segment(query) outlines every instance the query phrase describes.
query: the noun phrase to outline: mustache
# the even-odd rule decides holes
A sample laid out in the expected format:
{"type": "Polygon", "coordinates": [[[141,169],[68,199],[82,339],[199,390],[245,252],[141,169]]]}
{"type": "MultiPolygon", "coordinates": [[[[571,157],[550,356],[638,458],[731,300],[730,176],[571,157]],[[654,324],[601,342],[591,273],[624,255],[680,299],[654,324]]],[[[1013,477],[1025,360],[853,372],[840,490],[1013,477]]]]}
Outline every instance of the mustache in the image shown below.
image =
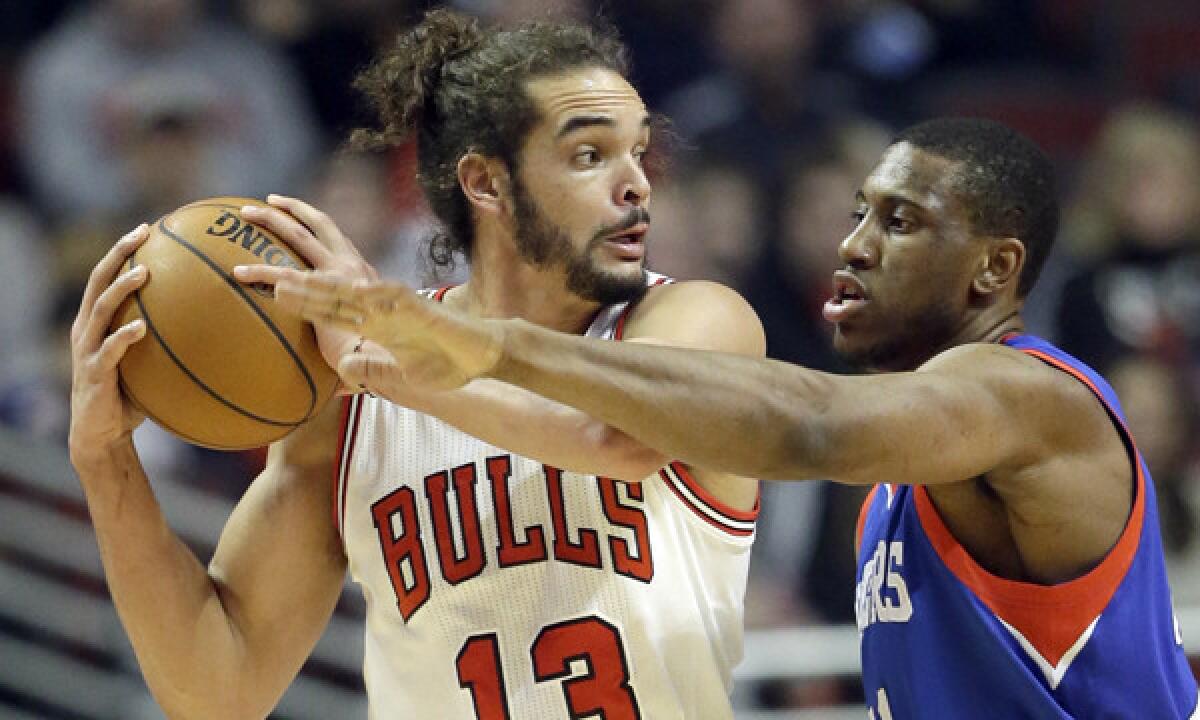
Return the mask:
{"type": "Polygon", "coordinates": [[[599,242],[610,236],[618,234],[628,230],[640,224],[644,223],[648,225],[650,222],[650,215],[647,208],[636,206],[631,208],[624,218],[620,221],[612,225],[600,229],[595,235],[593,241],[594,243],[599,242]]]}

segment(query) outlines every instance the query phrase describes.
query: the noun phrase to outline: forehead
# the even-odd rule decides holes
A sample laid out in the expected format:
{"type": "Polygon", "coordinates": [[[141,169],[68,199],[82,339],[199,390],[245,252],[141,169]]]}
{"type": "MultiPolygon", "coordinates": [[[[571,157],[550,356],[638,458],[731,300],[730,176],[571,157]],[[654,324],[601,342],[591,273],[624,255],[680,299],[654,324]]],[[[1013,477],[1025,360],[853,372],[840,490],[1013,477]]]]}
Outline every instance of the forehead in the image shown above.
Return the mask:
{"type": "Polygon", "coordinates": [[[900,142],[889,147],[879,162],[864,182],[862,190],[864,196],[871,202],[887,198],[900,199],[936,211],[945,211],[956,209],[958,205],[954,191],[954,178],[959,169],[956,162],[915,147],[906,142],[900,142]]]}
{"type": "Polygon", "coordinates": [[[535,78],[528,83],[527,91],[542,115],[542,123],[555,131],[573,116],[586,115],[610,118],[618,123],[628,120],[641,125],[647,114],[645,105],[637,91],[618,73],[604,68],[579,68],[552,75],[535,78]]]}

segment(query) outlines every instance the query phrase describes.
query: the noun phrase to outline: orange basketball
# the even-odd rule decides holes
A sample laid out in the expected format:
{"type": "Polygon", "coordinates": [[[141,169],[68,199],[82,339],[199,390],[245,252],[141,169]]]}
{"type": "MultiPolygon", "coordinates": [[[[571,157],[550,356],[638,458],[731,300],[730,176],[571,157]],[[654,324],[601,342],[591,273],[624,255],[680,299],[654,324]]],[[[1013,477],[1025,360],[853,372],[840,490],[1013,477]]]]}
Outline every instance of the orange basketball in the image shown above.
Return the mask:
{"type": "Polygon", "coordinates": [[[150,276],[143,287],[127,299],[114,318],[113,329],[142,316],[148,329],[143,339],[131,346],[119,366],[120,383],[127,397],[163,427],[190,443],[225,450],[259,447],[281,438],[319,411],[337,388],[337,376],[322,360],[311,324],[278,309],[270,289],[243,285],[231,275],[234,265],[259,263],[307,268],[306,262],[269,231],[241,219],[240,207],[263,202],[245,198],[222,197],[196,201],[163,217],[153,225],[147,239],[131,258],[129,268],[145,264],[150,276]]]}

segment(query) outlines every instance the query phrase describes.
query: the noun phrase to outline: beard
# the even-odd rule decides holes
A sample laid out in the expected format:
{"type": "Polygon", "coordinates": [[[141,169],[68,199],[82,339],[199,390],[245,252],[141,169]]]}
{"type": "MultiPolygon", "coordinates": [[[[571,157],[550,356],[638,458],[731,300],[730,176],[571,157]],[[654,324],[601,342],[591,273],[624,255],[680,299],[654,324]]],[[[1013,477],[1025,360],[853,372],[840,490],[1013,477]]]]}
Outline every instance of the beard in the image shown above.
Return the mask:
{"type": "Polygon", "coordinates": [[[576,251],[568,234],[548,218],[518,180],[513,186],[517,249],[522,258],[541,269],[562,268],[566,275],[566,289],[580,298],[605,305],[637,301],[647,292],[645,269],[631,276],[608,272],[598,267],[592,258],[596,250],[609,236],[643,222],[649,222],[649,214],[644,208],[636,207],[618,224],[598,230],[582,251],[576,251]]]}
{"type": "Polygon", "coordinates": [[[840,330],[835,331],[834,349],[838,356],[854,367],[875,372],[898,372],[914,370],[950,344],[961,323],[961,312],[956,311],[949,302],[942,300],[911,314],[880,324],[892,330],[871,344],[860,347],[846,347],[844,342],[837,342],[836,335],[840,330]]]}

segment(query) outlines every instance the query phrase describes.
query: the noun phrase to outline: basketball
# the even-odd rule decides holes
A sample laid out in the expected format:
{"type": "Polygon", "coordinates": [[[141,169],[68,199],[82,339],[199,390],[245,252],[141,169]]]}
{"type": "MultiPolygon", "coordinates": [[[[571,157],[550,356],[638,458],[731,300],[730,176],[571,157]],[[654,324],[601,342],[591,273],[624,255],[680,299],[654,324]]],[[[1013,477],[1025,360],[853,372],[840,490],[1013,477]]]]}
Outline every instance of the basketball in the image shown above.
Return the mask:
{"type": "Polygon", "coordinates": [[[271,289],[240,284],[232,275],[234,265],[259,263],[305,268],[309,265],[267,229],[243,221],[239,209],[246,204],[265,205],[257,199],[222,197],[197,201],[174,211],[153,223],[149,236],[128,262],[130,268],[145,264],[150,275],[145,285],[127,299],[114,318],[113,329],[140,317],[146,322],[146,337],[131,346],[119,365],[120,384],[128,399],[165,429],[192,444],[223,450],[258,448],[284,436],[318,412],[337,388],[337,377],[321,357],[312,325],[277,308],[271,289]]]}

